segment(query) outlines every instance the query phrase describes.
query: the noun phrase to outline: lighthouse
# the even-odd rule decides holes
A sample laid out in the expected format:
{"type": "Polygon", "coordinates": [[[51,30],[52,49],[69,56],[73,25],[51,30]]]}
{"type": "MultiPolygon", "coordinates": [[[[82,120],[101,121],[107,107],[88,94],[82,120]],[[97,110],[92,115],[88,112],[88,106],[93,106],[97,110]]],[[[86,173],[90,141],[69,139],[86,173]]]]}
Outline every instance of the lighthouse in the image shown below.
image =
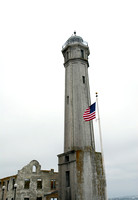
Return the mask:
{"type": "Polygon", "coordinates": [[[104,191],[105,180],[104,173],[102,165],[102,160],[101,153],[95,153],[95,146],[93,126],[92,121],[84,122],[83,116],[84,112],[91,104],[89,83],[88,70],[89,65],[88,58],[90,54],[88,43],[83,40],[82,37],[76,35],[76,31],[65,43],[62,47],[62,53],[64,58],[65,76],[65,105],[64,128],[64,152],[58,156],[59,178],[59,200],[105,200],[104,191]]]}

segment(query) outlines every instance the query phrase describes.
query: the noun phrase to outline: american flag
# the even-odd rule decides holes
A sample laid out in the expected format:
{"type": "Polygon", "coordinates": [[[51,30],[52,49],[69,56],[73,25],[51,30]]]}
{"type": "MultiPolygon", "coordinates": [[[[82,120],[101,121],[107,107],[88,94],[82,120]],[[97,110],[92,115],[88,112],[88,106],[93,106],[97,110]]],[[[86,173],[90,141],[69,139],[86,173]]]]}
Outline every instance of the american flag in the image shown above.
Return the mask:
{"type": "Polygon", "coordinates": [[[89,121],[95,118],[96,118],[96,102],[94,103],[86,109],[86,110],[83,115],[83,117],[85,121],[89,121]]]}

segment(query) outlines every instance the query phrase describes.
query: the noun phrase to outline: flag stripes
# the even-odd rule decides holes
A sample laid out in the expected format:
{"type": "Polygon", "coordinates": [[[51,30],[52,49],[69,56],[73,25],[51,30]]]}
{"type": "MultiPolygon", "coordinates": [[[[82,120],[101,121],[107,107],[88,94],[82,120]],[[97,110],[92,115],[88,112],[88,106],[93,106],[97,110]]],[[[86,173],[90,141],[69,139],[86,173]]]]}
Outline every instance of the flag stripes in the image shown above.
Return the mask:
{"type": "Polygon", "coordinates": [[[96,113],[95,109],[96,107],[96,103],[93,104],[87,108],[83,115],[83,117],[85,121],[89,121],[95,118],[96,118],[96,113]]]}

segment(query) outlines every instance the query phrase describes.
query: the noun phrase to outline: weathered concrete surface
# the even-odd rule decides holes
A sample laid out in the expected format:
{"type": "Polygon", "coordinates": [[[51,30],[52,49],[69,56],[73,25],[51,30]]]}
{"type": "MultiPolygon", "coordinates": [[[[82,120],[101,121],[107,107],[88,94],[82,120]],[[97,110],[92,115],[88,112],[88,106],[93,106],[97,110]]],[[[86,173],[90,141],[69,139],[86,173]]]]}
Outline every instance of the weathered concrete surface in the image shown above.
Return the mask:
{"type": "Polygon", "coordinates": [[[97,187],[99,200],[105,200],[105,194],[106,190],[105,192],[106,184],[105,174],[104,172],[103,165],[102,156],[100,152],[95,152],[95,161],[96,165],[97,179],[97,187]]]}
{"type": "Polygon", "coordinates": [[[89,84],[88,71],[89,64],[88,61],[89,51],[89,47],[84,43],[82,38],[78,36],[74,35],[66,42],[62,51],[64,57],[65,75],[65,106],[64,139],[64,153],[59,155],[58,154],[59,162],[59,200],[105,200],[104,195],[104,187],[101,186],[103,178],[101,173],[100,168],[102,169],[102,165],[99,161],[99,158],[95,152],[95,145],[94,138],[93,125],[92,121],[86,123],[83,118],[84,111],[91,105],[89,84]],[[103,187],[103,193],[100,192],[103,187]]]}
{"type": "Polygon", "coordinates": [[[97,179],[97,175],[95,161],[95,154],[93,150],[91,149],[84,149],[82,150],[71,151],[60,155],[58,155],[59,159],[59,199],[62,200],[83,200],[88,199],[99,200],[98,196],[97,179]],[[67,187],[66,182],[66,172],[70,170],[70,185],[71,186],[67,187]],[[68,154],[69,158],[69,161],[65,162],[65,158],[68,154]]]}
{"type": "Polygon", "coordinates": [[[64,152],[69,151],[74,149],[75,148],[81,148],[94,145],[93,133],[92,128],[92,123],[90,122],[85,122],[83,118],[83,114],[86,108],[91,104],[90,97],[89,85],[88,70],[88,60],[83,58],[81,58],[81,49],[83,49],[84,54],[84,58],[86,54],[87,51],[87,56],[89,51],[89,50],[87,46],[83,46],[76,44],[73,43],[63,50],[64,55],[66,51],[70,51],[71,57],[65,64],[65,131],[64,135],[65,133],[64,141],[65,139],[64,152]],[[85,79],[85,84],[83,81],[83,76],[85,79]]]}

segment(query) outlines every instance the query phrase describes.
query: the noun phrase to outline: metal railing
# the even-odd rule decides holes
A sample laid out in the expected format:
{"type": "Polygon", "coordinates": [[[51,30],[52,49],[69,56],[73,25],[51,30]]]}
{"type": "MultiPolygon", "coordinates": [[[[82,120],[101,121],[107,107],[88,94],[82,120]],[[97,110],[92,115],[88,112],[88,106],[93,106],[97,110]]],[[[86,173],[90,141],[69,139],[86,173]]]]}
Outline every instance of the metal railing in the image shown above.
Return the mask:
{"type": "Polygon", "coordinates": [[[88,46],[88,43],[87,42],[82,40],[82,39],[75,37],[77,38],[73,37],[75,38],[70,38],[70,39],[66,41],[62,47],[62,49],[66,47],[65,46],[69,45],[67,44],[77,43],[81,43],[87,46],[88,46]]]}

